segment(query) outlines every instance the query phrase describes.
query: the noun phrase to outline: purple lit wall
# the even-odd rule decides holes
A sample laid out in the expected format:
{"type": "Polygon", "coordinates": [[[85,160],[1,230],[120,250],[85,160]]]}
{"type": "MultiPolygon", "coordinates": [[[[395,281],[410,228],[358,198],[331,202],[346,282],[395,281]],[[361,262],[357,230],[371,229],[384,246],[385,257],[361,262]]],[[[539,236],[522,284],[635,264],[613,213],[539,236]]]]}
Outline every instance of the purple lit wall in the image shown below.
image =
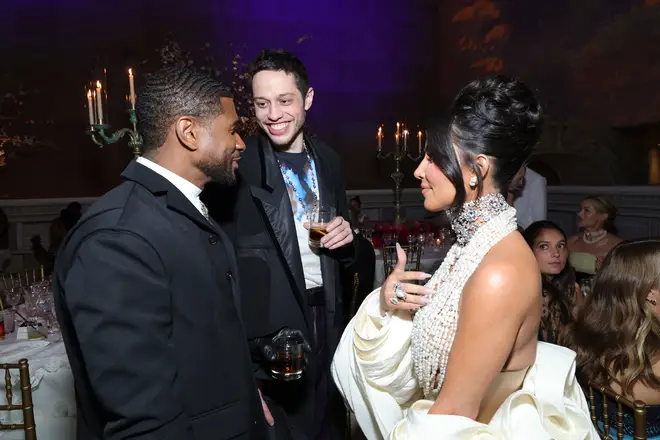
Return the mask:
{"type": "MultiPolygon", "coordinates": [[[[389,127],[404,117],[410,125],[422,124],[430,110],[447,106],[460,87],[478,76],[498,72],[520,76],[538,91],[552,117],[561,119],[580,118],[601,120],[615,126],[630,126],[660,121],[660,25],[660,0],[611,0],[595,1],[541,0],[530,2],[503,0],[267,0],[115,0],[107,2],[79,0],[3,0],[0,18],[0,95],[25,87],[29,93],[24,96],[26,119],[36,121],[34,131],[50,145],[38,149],[24,148],[10,152],[6,166],[0,169],[0,196],[17,197],[91,196],[101,194],[119,181],[118,175],[131,157],[127,147],[116,145],[98,149],[84,133],[86,113],[83,86],[94,70],[107,65],[111,123],[115,126],[126,123],[122,99],[127,90],[125,71],[130,66],[136,68],[138,87],[143,74],[159,66],[159,52],[169,32],[187,50],[197,50],[208,40],[219,62],[229,63],[228,41],[245,48],[246,58],[252,58],[262,47],[282,47],[297,53],[307,66],[316,95],[308,120],[311,129],[342,154],[348,188],[390,188],[391,162],[386,165],[375,159],[375,129],[380,122],[389,127]]],[[[405,166],[406,186],[413,186],[411,163],[405,166]]]]}
{"type": "Polygon", "coordinates": [[[162,47],[169,32],[185,49],[196,50],[208,40],[219,62],[230,62],[227,43],[246,47],[245,54],[251,59],[262,47],[280,47],[293,51],[306,63],[316,95],[308,119],[312,130],[340,152],[344,160],[348,187],[389,187],[389,170],[375,159],[375,130],[380,122],[392,124],[399,119],[405,118],[415,125],[427,111],[438,84],[431,79],[437,66],[435,54],[435,1],[415,0],[406,2],[370,0],[356,2],[348,0],[282,1],[235,0],[179,2],[117,0],[90,4],[86,1],[8,0],[3,3],[3,25],[0,29],[0,50],[11,55],[0,60],[0,67],[39,90],[36,106],[32,106],[33,117],[54,122],[41,130],[54,147],[37,152],[21,148],[0,173],[0,193],[12,197],[33,197],[98,195],[119,181],[117,176],[130,157],[127,147],[112,145],[99,150],[83,133],[85,118],[83,87],[94,68],[107,65],[111,123],[116,126],[124,122],[123,95],[126,91],[125,68],[136,67],[138,87],[141,73],[158,67],[158,48],[162,47]]]}

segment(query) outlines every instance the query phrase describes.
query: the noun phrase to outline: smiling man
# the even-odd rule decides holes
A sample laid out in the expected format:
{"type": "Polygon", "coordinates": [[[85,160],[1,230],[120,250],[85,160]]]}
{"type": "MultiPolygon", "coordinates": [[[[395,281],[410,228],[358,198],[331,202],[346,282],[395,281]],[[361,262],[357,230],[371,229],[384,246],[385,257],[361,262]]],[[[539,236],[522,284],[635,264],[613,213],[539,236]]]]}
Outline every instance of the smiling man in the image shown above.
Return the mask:
{"type": "Polygon", "coordinates": [[[295,55],[282,50],[264,50],[252,64],[251,71],[255,114],[261,129],[258,134],[246,140],[246,152],[242,156],[237,188],[224,188],[225,194],[208,191],[205,198],[213,217],[233,232],[237,249],[239,270],[242,277],[243,314],[263,394],[270,406],[277,426],[284,423],[290,427],[294,438],[317,439],[341,438],[343,405],[329,378],[329,366],[343,327],[340,267],[352,262],[355,254],[339,157],[335,152],[322,142],[303,133],[307,111],[311,108],[314,96],[305,67],[295,55]],[[301,379],[289,383],[270,379],[269,355],[273,337],[283,330],[297,333],[306,340],[311,348],[305,373],[301,379]],[[327,228],[327,234],[321,241],[321,249],[309,248],[305,210],[317,203],[335,208],[337,215],[327,228]]]}

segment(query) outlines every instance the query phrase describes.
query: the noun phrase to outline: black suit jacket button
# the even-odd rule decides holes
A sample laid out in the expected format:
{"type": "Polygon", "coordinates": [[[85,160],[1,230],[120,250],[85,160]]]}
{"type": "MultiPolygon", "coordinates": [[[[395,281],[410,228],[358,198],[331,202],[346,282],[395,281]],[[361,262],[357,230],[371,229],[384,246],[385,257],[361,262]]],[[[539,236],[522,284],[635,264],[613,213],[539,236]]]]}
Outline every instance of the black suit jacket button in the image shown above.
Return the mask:
{"type": "Polygon", "coordinates": [[[214,235],[210,235],[208,240],[211,245],[214,245],[218,243],[218,237],[214,235]]]}
{"type": "Polygon", "coordinates": [[[233,275],[231,271],[227,271],[229,272],[226,272],[226,276],[227,278],[230,282],[233,281],[233,275]]]}

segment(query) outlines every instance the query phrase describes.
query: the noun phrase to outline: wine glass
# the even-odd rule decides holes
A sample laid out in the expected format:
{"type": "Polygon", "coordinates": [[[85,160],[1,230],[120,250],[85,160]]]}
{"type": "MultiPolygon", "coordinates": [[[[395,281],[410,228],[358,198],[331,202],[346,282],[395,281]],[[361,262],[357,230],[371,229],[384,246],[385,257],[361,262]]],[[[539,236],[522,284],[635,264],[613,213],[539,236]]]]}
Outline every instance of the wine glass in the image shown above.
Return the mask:
{"type": "Polygon", "coordinates": [[[392,233],[388,231],[389,232],[384,232],[382,238],[383,236],[383,242],[384,242],[386,246],[391,246],[393,243],[393,237],[392,233]]]}
{"type": "Polygon", "coordinates": [[[5,296],[7,303],[10,307],[14,308],[20,303],[21,297],[21,290],[18,288],[13,288],[5,290],[5,296]]]}

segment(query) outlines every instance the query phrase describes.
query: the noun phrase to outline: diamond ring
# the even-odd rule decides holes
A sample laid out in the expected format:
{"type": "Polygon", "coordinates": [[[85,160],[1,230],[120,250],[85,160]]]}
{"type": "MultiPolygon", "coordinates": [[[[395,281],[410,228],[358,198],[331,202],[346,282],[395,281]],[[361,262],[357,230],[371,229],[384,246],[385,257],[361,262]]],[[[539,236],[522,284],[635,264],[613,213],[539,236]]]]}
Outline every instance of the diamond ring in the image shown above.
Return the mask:
{"type": "Polygon", "coordinates": [[[396,305],[400,304],[399,303],[398,299],[395,297],[394,297],[390,298],[390,300],[391,304],[396,305]]]}
{"type": "Polygon", "coordinates": [[[395,283],[394,286],[394,292],[397,299],[404,301],[406,300],[407,296],[406,292],[402,289],[398,283],[395,283]]]}

